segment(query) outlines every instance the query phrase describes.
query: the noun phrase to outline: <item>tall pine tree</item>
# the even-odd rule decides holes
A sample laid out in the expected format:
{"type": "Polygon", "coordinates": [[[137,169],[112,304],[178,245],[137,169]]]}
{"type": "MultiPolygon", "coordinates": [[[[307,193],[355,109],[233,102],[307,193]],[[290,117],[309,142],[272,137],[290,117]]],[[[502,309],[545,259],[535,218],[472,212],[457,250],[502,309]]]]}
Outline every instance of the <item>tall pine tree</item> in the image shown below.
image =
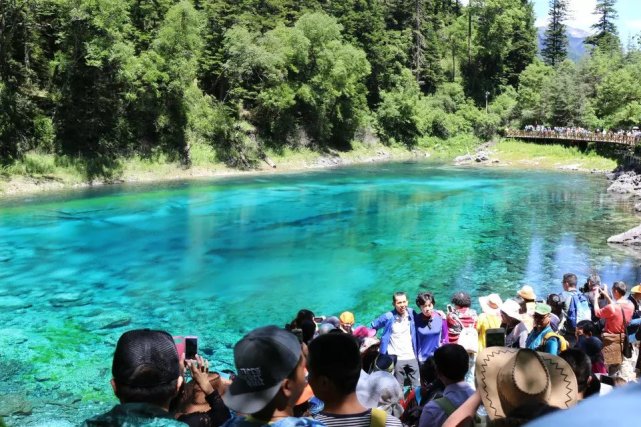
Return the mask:
{"type": "Polygon", "coordinates": [[[542,51],[542,55],[546,64],[554,66],[562,62],[566,59],[567,55],[568,38],[566,32],[566,27],[563,22],[568,18],[568,5],[567,0],[550,0],[549,4],[550,8],[549,13],[550,21],[545,33],[545,37],[544,47],[542,51]]]}
{"type": "Polygon", "coordinates": [[[615,22],[618,16],[618,14],[615,8],[616,0],[598,0],[595,9],[594,14],[598,16],[598,21],[592,27],[597,33],[585,39],[585,43],[608,51],[616,50],[621,51],[621,46],[615,22]]]}

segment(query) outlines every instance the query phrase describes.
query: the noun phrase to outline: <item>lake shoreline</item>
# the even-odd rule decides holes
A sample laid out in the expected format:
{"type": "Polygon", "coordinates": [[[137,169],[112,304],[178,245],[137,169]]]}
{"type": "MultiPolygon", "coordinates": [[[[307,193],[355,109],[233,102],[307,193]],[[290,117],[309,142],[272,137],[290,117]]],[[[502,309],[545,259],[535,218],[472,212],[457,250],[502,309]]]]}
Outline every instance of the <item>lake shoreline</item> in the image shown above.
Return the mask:
{"type": "Polygon", "coordinates": [[[552,163],[540,160],[547,158],[528,155],[515,157],[513,152],[506,156],[497,149],[495,143],[486,143],[476,148],[476,153],[464,155],[468,160],[456,161],[461,152],[447,153],[436,152],[423,148],[390,147],[380,144],[374,144],[347,152],[332,152],[328,153],[308,152],[303,156],[291,155],[268,157],[253,169],[245,170],[231,168],[221,163],[211,163],[207,165],[197,165],[187,169],[175,163],[151,163],[143,170],[129,167],[126,163],[121,176],[112,180],[98,180],[91,182],[68,182],[58,177],[49,175],[35,176],[16,175],[0,181],[0,199],[47,194],[63,191],[69,191],[123,184],[137,184],[166,183],[182,181],[291,173],[338,168],[346,166],[409,161],[434,160],[462,167],[498,168],[561,171],[576,173],[607,173],[611,170],[583,167],[585,160],[578,156],[574,159],[560,159],[552,163]],[[479,152],[488,156],[485,160],[479,161],[476,156],[479,152]]]}

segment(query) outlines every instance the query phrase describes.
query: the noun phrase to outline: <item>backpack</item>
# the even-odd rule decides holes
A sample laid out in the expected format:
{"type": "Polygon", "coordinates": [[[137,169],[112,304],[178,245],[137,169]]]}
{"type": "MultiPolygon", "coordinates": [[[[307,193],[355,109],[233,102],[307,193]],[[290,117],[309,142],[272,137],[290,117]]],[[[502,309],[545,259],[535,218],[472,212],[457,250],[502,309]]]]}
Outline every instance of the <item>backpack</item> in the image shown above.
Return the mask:
{"type": "Polygon", "coordinates": [[[463,347],[468,353],[478,353],[478,334],[477,330],[473,327],[464,327],[461,331],[457,343],[463,347]]]}
{"type": "Polygon", "coordinates": [[[456,406],[447,398],[443,396],[443,397],[434,400],[434,401],[443,411],[446,415],[448,417],[456,410],[456,406]]]}
{"type": "Polygon", "coordinates": [[[479,345],[478,342],[478,333],[475,327],[471,326],[465,327],[464,325],[456,313],[451,313],[451,318],[456,322],[458,327],[460,327],[460,332],[458,337],[457,344],[461,345],[468,353],[477,353],[479,345]]]}
{"type": "Polygon", "coordinates": [[[425,403],[422,394],[422,388],[419,386],[414,389],[414,399],[410,400],[407,405],[403,413],[400,418],[401,422],[406,426],[413,427],[417,427],[419,424],[420,417],[422,413],[423,407],[425,403]]]}
{"type": "Polygon", "coordinates": [[[576,292],[572,292],[571,302],[568,308],[567,320],[566,321],[569,326],[570,326],[569,330],[575,330],[578,323],[584,320],[592,321],[592,313],[589,305],[588,298],[582,293],[576,292]]]}
{"type": "Polygon", "coordinates": [[[539,347],[539,349],[543,349],[550,338],[557,338],[559,342],[559,348],[558,353],[562,353],[561,352],[566,350],[566,349],[570,348],[568,341],[562,336],[555,332],[549,332],[545,334],[539,347]]]}

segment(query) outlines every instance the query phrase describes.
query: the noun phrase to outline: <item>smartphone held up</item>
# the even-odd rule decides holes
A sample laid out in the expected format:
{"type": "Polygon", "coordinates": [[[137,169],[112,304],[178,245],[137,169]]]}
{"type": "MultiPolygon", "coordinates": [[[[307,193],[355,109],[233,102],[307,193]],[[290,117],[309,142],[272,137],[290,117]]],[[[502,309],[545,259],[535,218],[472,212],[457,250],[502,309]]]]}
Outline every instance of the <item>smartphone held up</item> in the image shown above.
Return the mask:
{"type": "Polygon", "coordinates": [[[179,356],[183,354],[185,355],[185,360],[194,360],[196,355],[198,352],[198,336],[173,336],[174,342],[179,356]]]}

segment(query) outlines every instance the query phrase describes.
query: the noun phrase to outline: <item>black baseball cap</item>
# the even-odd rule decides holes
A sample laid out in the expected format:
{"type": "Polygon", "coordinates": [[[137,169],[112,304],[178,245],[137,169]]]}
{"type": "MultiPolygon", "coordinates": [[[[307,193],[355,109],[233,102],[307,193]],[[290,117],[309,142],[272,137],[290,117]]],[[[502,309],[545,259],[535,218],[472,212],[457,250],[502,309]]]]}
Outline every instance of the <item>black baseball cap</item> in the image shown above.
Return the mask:
{"type": "Polygon", "coordinates": [[[283,381],[292,373],[298,364],[302,353],[301,345],[297,337],[292,333],[276,326],[266,326],[254,330],[250,332],[237,342],[234,348],[234,357],[237,375],[222,398],[227,407],[237,412],[248,414],[254,414],[266,407],[277,394],[283,381]]]}
{"type": "Polygon", "coordinates": [[[179,358],[172,336],[164,331],[145,329],[127,331],[118,340],[114,354],[112,366],[112,374],[116,384],[122,384],[134,387],[149,388],[170,383],[180,377],[179,358]]]}

